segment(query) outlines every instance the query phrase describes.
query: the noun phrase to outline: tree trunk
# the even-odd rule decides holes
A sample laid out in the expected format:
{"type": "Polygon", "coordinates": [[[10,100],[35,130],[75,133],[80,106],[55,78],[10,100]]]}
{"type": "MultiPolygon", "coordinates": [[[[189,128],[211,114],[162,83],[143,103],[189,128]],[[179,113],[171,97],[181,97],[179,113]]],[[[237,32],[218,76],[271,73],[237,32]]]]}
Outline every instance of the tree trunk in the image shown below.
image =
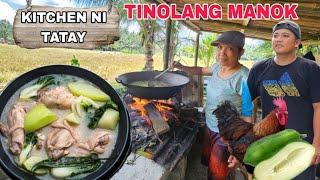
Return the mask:
{"type": "Polygon", "coordinates": [[[169,65],[171,61],[173,61],[176,54],[177,46],[179,42],[179,32],[180,26],[177,21],[172,21],[171,28],[172,28],[171,33],[170,43],[169,60],[169,65]]]}
{"type": "Polygon", "coordinates": [[[154,69],[153,64],[153,58],[154,40],[154,28],[152,26],[152,22],[150,20],[146,20],[148,21],[145,21],[144,26],[146,32],[145,35],[146,35],[144,45],[144,51],[146,63],[144,69],[144,70],[148,71],[152,71],[154,69]]]}

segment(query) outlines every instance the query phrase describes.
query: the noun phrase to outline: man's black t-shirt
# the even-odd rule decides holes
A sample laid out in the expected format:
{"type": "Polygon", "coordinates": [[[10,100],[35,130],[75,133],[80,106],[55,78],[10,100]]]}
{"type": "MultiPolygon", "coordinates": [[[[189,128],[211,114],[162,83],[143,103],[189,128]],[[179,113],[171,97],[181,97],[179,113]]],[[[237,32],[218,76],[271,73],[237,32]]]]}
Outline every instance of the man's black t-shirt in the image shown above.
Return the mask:
{"type": "Polygon", "coordinates": [[[286,127],[287,128],[295,129],[301,133],[306,133],[308,136],[307,140],[312,144],[313,132],[313,107],[311,103],[320,102],[320,68],[318,64],[312,61],[298,57],[297,59],[288,65],[282,66],[277,65],[272,58],[259,62],[251,69],[248,79],[248,84],[252,99],[254,99],[259,96],[261,97],[262,107],[262,112],[263,118],[275,108],[272,102],[275,97],[284,97],[287,104],[288,112],[288,123],[286,127]]]}
{"type": "MultiPolygon", "coordinates": [[[[275,97],[283,97],[286,102],[288,110],[288,123],[286,128],[295,129],[301,133],[308,134],[306,140],[311,143],[313,139],[313,107],[312,103],[320,102],[320,67],[316,62],[299,57],[294,61],[288,65],[282,66],[278,65],[274,62],[274,58],[272,58],[256,63],[250,71],[248,79],[248,84],[252,99],[254,99],[259,96],[261,97],[262,111],[263,118],[264,117],[275,108],[272,102],[275,97]]],[[[308,179],[309,175],[303,177],[308,179]]]]}

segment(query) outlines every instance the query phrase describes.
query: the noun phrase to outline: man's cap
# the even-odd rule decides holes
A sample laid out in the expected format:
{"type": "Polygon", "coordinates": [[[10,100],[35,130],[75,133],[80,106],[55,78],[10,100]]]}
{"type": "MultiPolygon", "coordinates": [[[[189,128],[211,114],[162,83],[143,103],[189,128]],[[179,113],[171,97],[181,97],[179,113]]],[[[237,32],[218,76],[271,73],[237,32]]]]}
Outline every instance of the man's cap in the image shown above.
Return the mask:
{"type": "Polygon", "coordinates": [[[242,33],[238,31],[227,31],[218,36],[218,37],[215,41],[211,42],[211,45],[214,46],[218,46],[219,43],[227,43],[239,48],[243,48],[245,43],[245,35],[242,33]]]}
{"type": "Polygon", "coordinates": [[[298,24],[292,21],[288,20],[284,20],[279,22],[273,27],[273,34],[276,30],[283,29],[287,29],[293,32],[294,36],[295,35],[297,39],[301,39],[301,32],[300,28],[298,24]]]}
{"type": "MultiPolygon", "coordinates": [[[[301,32],[300,28],[298,24],[292,21],[288,20],[284,20],[279,22],[273,27],[273,32],[271,33],[273,33],[278,30],[281,29],[287,29],[289,30],[295,35],[297,39],[301,39],[301,32]]],[[[299,48],[302,48],[302,44],[301,45],[300,43],[299,48]]]]}

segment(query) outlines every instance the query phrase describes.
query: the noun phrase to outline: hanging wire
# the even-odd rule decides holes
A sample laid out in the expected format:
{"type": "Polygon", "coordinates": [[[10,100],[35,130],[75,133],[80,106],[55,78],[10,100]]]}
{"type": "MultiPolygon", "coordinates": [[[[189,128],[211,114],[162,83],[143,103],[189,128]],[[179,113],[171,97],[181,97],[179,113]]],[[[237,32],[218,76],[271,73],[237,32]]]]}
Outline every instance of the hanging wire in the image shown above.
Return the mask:
{"type": "Polygon", "coordinates": [[[113,4],[114,6],[113,2],[114,4],[113,0],[108,0],[107,7],[107,12],[110,13],[111,13],[112,9],[113,4]]]}
{"type": "Polygon", "coordinates": [[[30,11],[32,8],[32,4],[31,6],[32,0],[26,0],[27,5],[26,6],[27,11],[30,11]]]}

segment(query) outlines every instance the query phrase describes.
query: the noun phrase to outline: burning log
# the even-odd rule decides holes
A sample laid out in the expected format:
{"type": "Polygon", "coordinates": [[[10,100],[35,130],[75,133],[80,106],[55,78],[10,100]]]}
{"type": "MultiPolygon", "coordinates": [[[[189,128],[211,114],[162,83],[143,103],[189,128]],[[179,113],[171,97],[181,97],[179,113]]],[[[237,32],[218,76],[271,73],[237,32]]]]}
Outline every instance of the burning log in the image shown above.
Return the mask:
{"type": "Polygon", "coordinates": [[[152,122],[153,129],[155,130],[156,134],[162,134],[168,131],[169,131],[170,127],[169,126],[166,122],[162,117],[160,113],[156,107],[153,103],[149,103],[145,105],[144,104],[144,108],[148,111],[147,112],[149,118],[152,122]]]}
{"type": "Polygon", "coordinates": [[[194,108],[189,108],[181,110],[179,102],[173,98],[168,100],[150,100],[142,99],[126,95],[124,99],[128,106],[132,123],[131,131],[132,145],[132,151],[142,155],[147,154],[148,158],[153,159],[156,163],[160,164],[168,170],[172,171],[181,158],[190,150],[198,131],[199,123],[204,121],[202,115],[194,108]],[[150,121],[152,126],[146,125],[150,121]]]}
{"type": "Polygon", "coordinates": [[[170,107],[172,109],[178,109],[180,105],[176,99],[169,99],[167,100],[153,100],[153,102],[162,106],[170,107]]]}

